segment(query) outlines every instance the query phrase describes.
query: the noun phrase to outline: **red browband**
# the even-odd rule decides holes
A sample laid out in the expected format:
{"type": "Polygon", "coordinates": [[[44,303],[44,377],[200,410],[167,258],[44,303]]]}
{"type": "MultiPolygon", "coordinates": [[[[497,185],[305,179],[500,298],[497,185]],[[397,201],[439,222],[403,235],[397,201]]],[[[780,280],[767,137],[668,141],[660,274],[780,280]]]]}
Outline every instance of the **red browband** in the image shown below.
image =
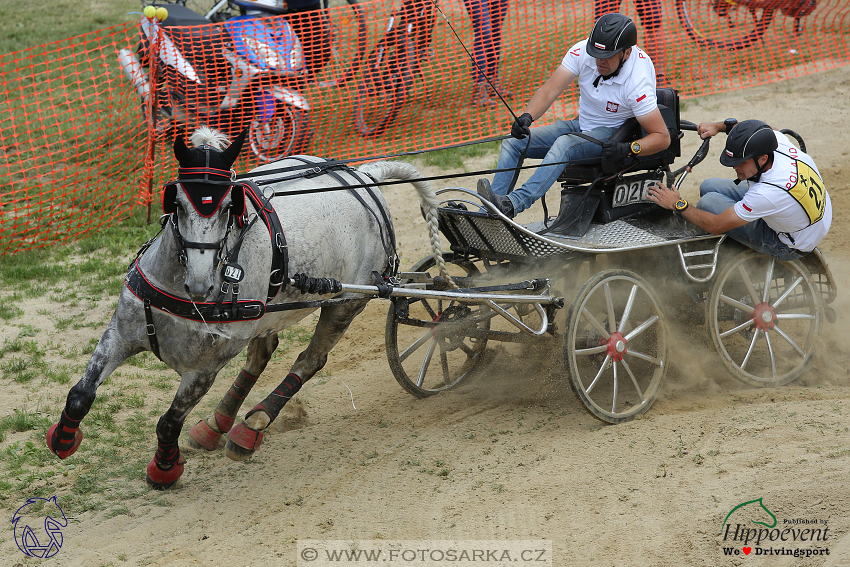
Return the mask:
{"type": "Polygon", "coordinates": [[[201,167],[193,168],[188,168],[180,167],[178,170],[178,176],[191,175],[212,175],[225,177],[230,179],[232,175],[232,170],[225,170],[214,168],[205,168],[201,167]]]}

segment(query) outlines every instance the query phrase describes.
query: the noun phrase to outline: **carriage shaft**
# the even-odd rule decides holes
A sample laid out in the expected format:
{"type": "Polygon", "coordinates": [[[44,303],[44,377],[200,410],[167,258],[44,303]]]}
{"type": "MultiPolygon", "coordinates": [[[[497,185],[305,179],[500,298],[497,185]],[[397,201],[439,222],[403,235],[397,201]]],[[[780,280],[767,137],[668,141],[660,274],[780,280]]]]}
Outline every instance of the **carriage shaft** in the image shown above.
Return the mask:
{"type": "Polygon", "coordinates": [[[467,292],[463,290],[449,291],[441,291],[396,287],[391,288],[387,296],[385,288],[377,286],[369,286],[349,284],[342,284],[342,291],[351,292],[377,296],[417,298],[422,299],[443,299],[472,304],[487,303],[491,301],[519,304],[534,304],[553,305],[559,308],[563,307],[564,298],[547,295],[519,294],[498,294],[467,292]]]}

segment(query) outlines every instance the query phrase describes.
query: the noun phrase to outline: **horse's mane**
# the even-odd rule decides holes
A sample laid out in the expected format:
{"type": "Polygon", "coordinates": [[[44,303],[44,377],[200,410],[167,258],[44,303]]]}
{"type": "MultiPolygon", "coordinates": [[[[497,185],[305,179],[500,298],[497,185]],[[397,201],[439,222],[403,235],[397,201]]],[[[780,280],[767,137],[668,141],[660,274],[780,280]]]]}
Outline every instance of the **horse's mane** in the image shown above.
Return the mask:
{"type": "Polygon", "coordinates": [[[207,145],[218,150],[222,150],[227,147],[230,143],[229,139],[222,133],[214,129],[207,126],[200,126],[190,137],[193,147],[199,147],[202,145],[207,145]]]}

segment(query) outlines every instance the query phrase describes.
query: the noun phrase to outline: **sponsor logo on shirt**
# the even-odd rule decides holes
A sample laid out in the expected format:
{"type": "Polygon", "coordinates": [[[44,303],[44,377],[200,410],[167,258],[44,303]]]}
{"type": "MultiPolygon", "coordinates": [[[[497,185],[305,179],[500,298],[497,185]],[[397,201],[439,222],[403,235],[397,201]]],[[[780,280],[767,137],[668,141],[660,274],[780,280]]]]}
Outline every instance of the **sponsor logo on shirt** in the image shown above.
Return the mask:
{"type": "Polygon", "coordinates": [[[619,105],[620,104],[609,101],[607,103],[606,109],[608,112],[617,113],[618,111],[619,105]]]}

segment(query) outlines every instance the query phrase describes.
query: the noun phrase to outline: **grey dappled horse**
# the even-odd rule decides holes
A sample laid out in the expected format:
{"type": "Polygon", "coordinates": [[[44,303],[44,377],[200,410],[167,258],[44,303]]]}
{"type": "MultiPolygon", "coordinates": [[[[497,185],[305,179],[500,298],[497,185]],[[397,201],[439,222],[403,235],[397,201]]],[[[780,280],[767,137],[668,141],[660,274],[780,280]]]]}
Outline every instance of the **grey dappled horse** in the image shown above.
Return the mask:
{"type": "MultiPolygon", "coordinates": [[[[115,311],[80,381],[71,389],[59,422],[47,434],[47,446],[62,459],[74,453],[84,437],[79,427],[95,399],[96,389],[127,357],[149,349],[182,377],[172,403],[157,425],[158,450],[147,468],[147,482],[156,488],[169,488],[182,475],[184,464],[177,442],[186,417],[208,391],[220,370],[247,345],[247,362],[211,417],[195,425],[190,434],[194,443],[212,451],[223,434],[228,434],[226,453],[236,460],[248,457],[259,447],[264,431],[299,388],[325,365],[328,354],[369,300],[324,303],[314,335],[281,384],[248,413],[244,421],[233,426],[241,403],[267,365],[278,343],[278,332],[312,313],[317,306],[259,314],[265,301],[269,305],[327,299],[340,295],[318,279],[302,285],[308,294],[289,286],[275,287],[282,277],[273,265],[272,228],[261,222],[247,223],[259,209],[244,194],[242,185],[232,185],[231,170],[244,140],[244,133],[226,149],[227,138],[215,131],[202,127],[191,137],[195,148],[188,148],[178,135],[173,149],[180,165],[178,181],[166,186],[163,203],[167,216],[162,233],[144,247],[129,271],[115,311]],[[235,277],[225,278],[225,261],[229,255],[237,276],[243,270],[237,296],[221,295],[222,288],[232,291],[235,277]]],[[[287,246],[277,250],[288,254],[288,274],[303,274],[351,284],[375,285],[373,273],[388,274],[395,257],[391,217],[380,191],[362,188],[272,197],[270,203],[279,218],[287,246]]],[[[418,193],[440,265],[435,195],[428,182],[414,180],[421,176],[411,165],[396,161],[367,164],[355,171],[346,167],[318,169],[305,176],[304,160],[322,168],[325,159],[301,156],[264,165],[250,172],[250,179],[262,183],[265,171],[282,169],[288,173],[265,174],[266,181],[275,179],[256,194],[364,184],[391,178],[411,181],[418,193]]]]}

